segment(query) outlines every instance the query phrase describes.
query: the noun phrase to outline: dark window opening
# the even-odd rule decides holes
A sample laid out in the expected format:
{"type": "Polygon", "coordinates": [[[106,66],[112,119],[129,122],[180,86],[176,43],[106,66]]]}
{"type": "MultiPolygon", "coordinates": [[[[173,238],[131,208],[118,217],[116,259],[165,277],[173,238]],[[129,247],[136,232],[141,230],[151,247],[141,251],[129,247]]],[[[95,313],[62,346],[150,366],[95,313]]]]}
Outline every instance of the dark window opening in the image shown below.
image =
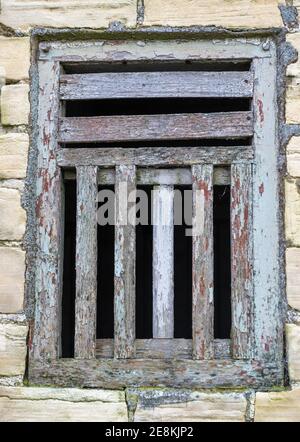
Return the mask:
{"type": "MultiPolygon", "coordinates": [[[[214,186],[214,304],[215,310],[214,325],[215,339],[229,339],[231,328],[231,286],[230,243],[230,186],[214,186]]],[[[192,194],[183,192],[192,188],[188,186],[176,186],[175,189],[180,191],[182,196],[182,203],[183,225],[174,225],[174,338],[192,339],[192,237],[186,235],[186,229],[190,229],[190,220],[186,219],[184,215],[185,198],[190,198],[192,194]]],[[[62,357],[74,357],[75,310],[75,293],[76,219],[76,180],[65,181],[65,212],[64,263],[62,312],[62,357]]],[[[151,197],[151,186],[139,186],[138,188],[145,191],[148,197],[148,225],[137,225],[136,230],[136,338],[141,339],[152,339],[152,318],[153,314],[152,297],[152,251],[153,229],[150,221],[152,216],[151,197]]],[[[97,305],[97,339],[113,339],[114,335],[114,225],[102,226],[98,225],[98,282],[97,305]]],[[[104,189],[113,190],[113,185],[104,189]]]]}

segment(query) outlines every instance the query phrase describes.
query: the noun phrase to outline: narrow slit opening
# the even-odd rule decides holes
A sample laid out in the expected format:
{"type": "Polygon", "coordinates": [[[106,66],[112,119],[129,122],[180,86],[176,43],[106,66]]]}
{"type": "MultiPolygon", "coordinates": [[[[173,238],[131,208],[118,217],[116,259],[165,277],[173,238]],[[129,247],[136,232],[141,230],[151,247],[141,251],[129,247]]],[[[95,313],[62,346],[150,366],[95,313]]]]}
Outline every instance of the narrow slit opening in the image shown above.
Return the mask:
{"type": "Polygon", "coordinates": [[[99,192],[98,197],[99,204],[98,209],[98,255],[97,278],[97,331],[96,333],[97,339],[113,339],[114,335],[114,251],[115,229],[113,224],[114,214],[114,201],[112,196],[114,191],[114,186],[99,186],[98,189],[99,192]],[[105,225],[106,219],[108,221],[105,225]]]}
{"type": "MultiPolygon", "coordinates": [[[[152,281],[153,283],[152,270],[152,256],[153,228],[151,224],[152,215],[151,192],[151,186],[138,186],[137,203],[141,202],[141,195],[139,191],[144,192],[147,197],[147,214],[144,214],[146,225],[138,224],[136,227],[136,339],[151,339],[153,335],[152,322],[153,306],[152,281]]],[[[141,216],[141,211],[137,210],[137,218],[141,216]]]]}
{"type": "Polygon", "coordinates": [[[192,226],[192,186],[175,186],[174,205],[175,222],[174,229],[174,338],[192,339],[192,237],[189,233],[192,226]],[[183,222],[176,225],[176,219],[178,215],[178,223],[183,222]],[[181,206],[181,214],[179,213],[181,206]]]}
{"type": "Polygon", "coordinates": [[[230,235],[230,186],[214,186],[214,335],[215,339],[229,339],[231,331],[231,258],[230,235]]]}
{"type": "Polygon", "coordinates": [[[72,180],[66,180],[64,184],[65,201],[64,216],[65,221],[64,232],[64,252],[63,275],[62,313],[62,328],[61,343],[62,349],[61,354],[62,358],[74,358],[74,352],[75,318],[76,275],[75,269],[76,251],[76,179],[72,180]]]}

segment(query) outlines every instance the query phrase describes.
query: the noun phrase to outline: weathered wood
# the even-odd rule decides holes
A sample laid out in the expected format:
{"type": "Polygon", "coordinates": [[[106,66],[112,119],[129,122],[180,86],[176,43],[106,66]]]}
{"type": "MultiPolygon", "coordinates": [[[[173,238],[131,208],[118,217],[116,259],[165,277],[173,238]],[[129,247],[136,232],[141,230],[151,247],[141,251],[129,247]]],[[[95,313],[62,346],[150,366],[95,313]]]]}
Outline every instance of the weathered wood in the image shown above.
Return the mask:
{"type": "Polygon", "coordinates": [[[98,192],[97,177],[97,167],[79,166],[77,169],[77,209],[76,232],[76,291],[75,314],[75,358],[88,359],[95,357],[96,335],[97,286],[97,196],[98,192]]]}
{"type": "MultiPolygon", "coordinates": [[[[137,169],[136,175],[137,185],[192,185],[192,174],[190,168],[164,169],[153,169],[147,168],[145,169],[137,169]]],[[[231,181],[231,173],[230,168],[222,167],[214,167],[213,185],[230,185],[231,181]]],[[[98,172],[98,184],[107,185],[115,185],[115,169],[100,169],[98,172]]],[[[66,170],[64,173],[64,180],[73,180],[76,178],[76,174],[70,170],[66,170]]]]}
{"type": "MultiPolygon", "coordinates": [[[[184,339],[136,339],[136,350],[135,359],[192,359],[192,340],[184,339]]],[[[96,358],[112,358],[114,351],[114,344],[113,339],[98,339],[96,345],[96,358]]],[[[214,349],[215,359],[230,359],[231,355],[231,340],[214,340],[214,349]]]]}
{"type": "Polygon", "coordinates": [[[116,172],[115,195],[116,200],[115,247],[115,274],[114,285],[115,289],[114,294],[114,357],[120,359],[133,357],[135,350],[135,256],[135,227],[133,217],[129,219],[130,202],[135,202],[135,198],[132,198],[136,188],[136,171],[135,166],[116,166],[116,172]]]}
{"type": "Polygon", "coordinates": [[[172,114],[150,115],[104,116],[92,117],[69,117],[60,119],[59,142],[64,143],[111,142],[132,141],[161,140],[209,139],[228,138],[232,139],[245,137],[249,137],[253,135],[253,119],[252,112],[234,112],[199,114],[172,114]]]}
{"type": "Polygon", "coordinates": [[[192,166],[193,186],[193,236],[192,240],[193,246],[192,273],[193,318],[193,357],[196,359],[210,359],[214,357],[213,351],[214,327],[214,271],[213,248],[213,166],[211,164],[192,166]]]}
{"type": "Polygon", "coordinates": [[[117,165],[133,164],[144,167],[150,166],[154,167],[165,166],[169,167],[205,163],[228,165],[234,162],[242,161],[242,162],[254,160],[253,146],[199,147],[188,147],[179,147],[115,148],[69,148],[59,149],[57,154],[58,158],[58,164],[63,167],[76,167],[76,165],[95,165],[105,167],[113,167],[117,165]]]}
{"type": "Polygon", "coordinates": [[[31,384],[50,386],[92,388],[102,388],[119,389],[132,386],[137,387],[209,388],[220,387],[237,387],[266,388],[276,385],[282,385],[282,376],[283,370],[276,364],[267,363],[262,366],[258,361],[230,360],[197,361],[185,359],[181,361],[153,359],[138,359],[118,360],[112,359],[88,360],[61,359],[48,364],[46,361],[34,361],[29,368],[29,379],[31,384]]]}
{"type": "Polygon", "coordinates": [[[161,185],[163,186],[155,186],[153,190],[153,338],[174,338],[174,190],[173,186],[161,185]]]}
{"type": "Polygon", "coordinates": [[[57,128],[59,108],[58,86],[59,80],[59,63],[53,62],[42,62],[38,64],[39,76],[39,88],[44,91],[39,98],[38,114],[39,118],[38,125],[39,130],[38,139],[37,173],[35,211],[36,215],[36,256],[34,276],[35,280],[35,319],[33,340],[29,344],[31,356],[36,359],[53,359],[59,357],[60,349],[60,328],[62,285],[62,278],[61,265],[63,258],[62,248],[63,240],[63,201],[61,173],[56,161],[57,137],[57,128]]]}
{"type": "MultiPolygon", "coordinates": [[[[94,63],[98,61],[107,63],[125,61],[131,61],[144,64],[146,60],[156,63],[160,61],[176,62],[189,60],[193,62],[202,61],[223,60],[251,60],[258,57],[263,58],[270,58],[270,53],[264,49],[264,42],[259,38],[248,38],[243,40],[235,38],[216,38],[209,40],[205,38],[199,38],[184,40],[180,34],[180,30],[177,29],[178,40],[174,39],[174,29],[169,29],[172,38],[162,40],[161,38],[155,39],[145,38],[142,28],[139,36],[136,34],[137,39],[132,39],[132,32],[129,30],[128,40],[118,40],[116,45],[116,39],[112,34],[112,42],[105,33],[105,40],[101,40],[101,36],[95,41],[40,42],[39,59],[45,60],[50,59],[57,61],[72,62],[85,62],[90,61],[94,63]]],[[[156,28],[152,32],[158,37],[156,28]]],[[[145,29],[146,34],[149,35],[149,29],[145,29]]],[[[163,32],[164,38],[168,32],[163,32]]],[[[196,29],[197,34],[200,31],[196,29]]]]}
{"type": "Polygon", "coordinates": [[[63,75],[60,79],[60,96],[62,100],[80,100],[134,98],[151,98],[164,97],[168,98],[191,97],[203,97],[226,98],[235,97],[244,98],[251,97],[253,93],[253,72],[218,72],[184,71],[182,72],[134,72],[112,73],[83,74],[63,75]]]}
{"type": "Polygon", "coordinates": [[[232,329],[231,333],[233,357],[237,359],[246,359],[251,357],[252,351],[253,304],[253,256],[252,195],[252,164],[232,164],[231,209],[231,292],[232,314],[232,329]]]}
{"type": "Polygon", "coordinates": [[[279,144],[278,124],[277,120],[278,112],[278,100],[276,88],[277,74],[277,49],[275,43],[271,41],[269,53],[272,59],[267,61],[262,59],[253,60],[253,67],[255,74],[254,110],[255,116],[255,131],[253,141],[256,154],[255,164],[253,168],[253,248],[254,284],[255,340],[254,351],[257,358],[263,361],[283,361],[284,337],[284,284],[282,277],[285,271],[285,264],[281,257],[281,230],[282,222],[281,218],[280,195],[282,191],[280,187],[278,166],[279,144]]]}

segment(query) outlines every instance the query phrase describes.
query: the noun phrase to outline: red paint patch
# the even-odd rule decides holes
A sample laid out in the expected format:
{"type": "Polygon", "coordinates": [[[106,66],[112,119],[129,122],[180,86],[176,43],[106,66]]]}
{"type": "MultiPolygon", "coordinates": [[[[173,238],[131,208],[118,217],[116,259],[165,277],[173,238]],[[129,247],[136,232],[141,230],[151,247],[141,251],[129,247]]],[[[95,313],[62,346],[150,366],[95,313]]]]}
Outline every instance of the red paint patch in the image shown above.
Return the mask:
{"type": "Polygon", "coordinates": [[[263,183],[259,186],[259,190],[260,196],[262,196],[264,192],[264,183],[263,183]]]}
{"type": "Polygon", "coordinates": [[[263,104],[262,100],[258,99],[257,102],[259,114],[260,119],[260,123],[263,123],[264,121],[264,115],[263,104]]]}

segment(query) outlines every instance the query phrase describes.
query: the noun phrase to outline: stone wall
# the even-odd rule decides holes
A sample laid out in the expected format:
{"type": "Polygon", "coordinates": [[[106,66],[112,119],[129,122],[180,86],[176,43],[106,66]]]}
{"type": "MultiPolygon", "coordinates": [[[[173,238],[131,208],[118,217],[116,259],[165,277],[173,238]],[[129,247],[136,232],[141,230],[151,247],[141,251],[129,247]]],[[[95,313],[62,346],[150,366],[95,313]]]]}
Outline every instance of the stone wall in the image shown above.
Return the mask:
{"type": "Polygon", "coordinates": [[[285,202],[287,292],[289,311],[286,332],[289,387],[277,392],[230,391],[218,392],[205,392],[182,390],[111,391],[107,390],[82,391],[77,389],[31,388],[25,385],[24,380],[26,355],[27,325],[23,310],[25,258],[23,242],[26,220],[26,214],[22,206],[22,197],[26,173],[29,142],[29,100],[30,35],[33,29],[47,27],[69,29],[76,27],[97,29],[111,27],[117,23],[132,29],[148,26],[218,26],[235,30],[285,27],[288,31],[287,40],[300,51],[300,30],[297,14],[300,9],[300,1],[252,0],[93,0],[86,1],[74,0],[1,0],[0,25],[0,98],[1,114],[0,137],[0,384],[0,421],[59,421],[63,420],[118,421],[271,421],[300,421],[300,189],[300,110],[300,60],[288,67],[286,114],[286,122],[292,125],[293,136],[287,145],[287,167],[285,185],[285,202]]]}

